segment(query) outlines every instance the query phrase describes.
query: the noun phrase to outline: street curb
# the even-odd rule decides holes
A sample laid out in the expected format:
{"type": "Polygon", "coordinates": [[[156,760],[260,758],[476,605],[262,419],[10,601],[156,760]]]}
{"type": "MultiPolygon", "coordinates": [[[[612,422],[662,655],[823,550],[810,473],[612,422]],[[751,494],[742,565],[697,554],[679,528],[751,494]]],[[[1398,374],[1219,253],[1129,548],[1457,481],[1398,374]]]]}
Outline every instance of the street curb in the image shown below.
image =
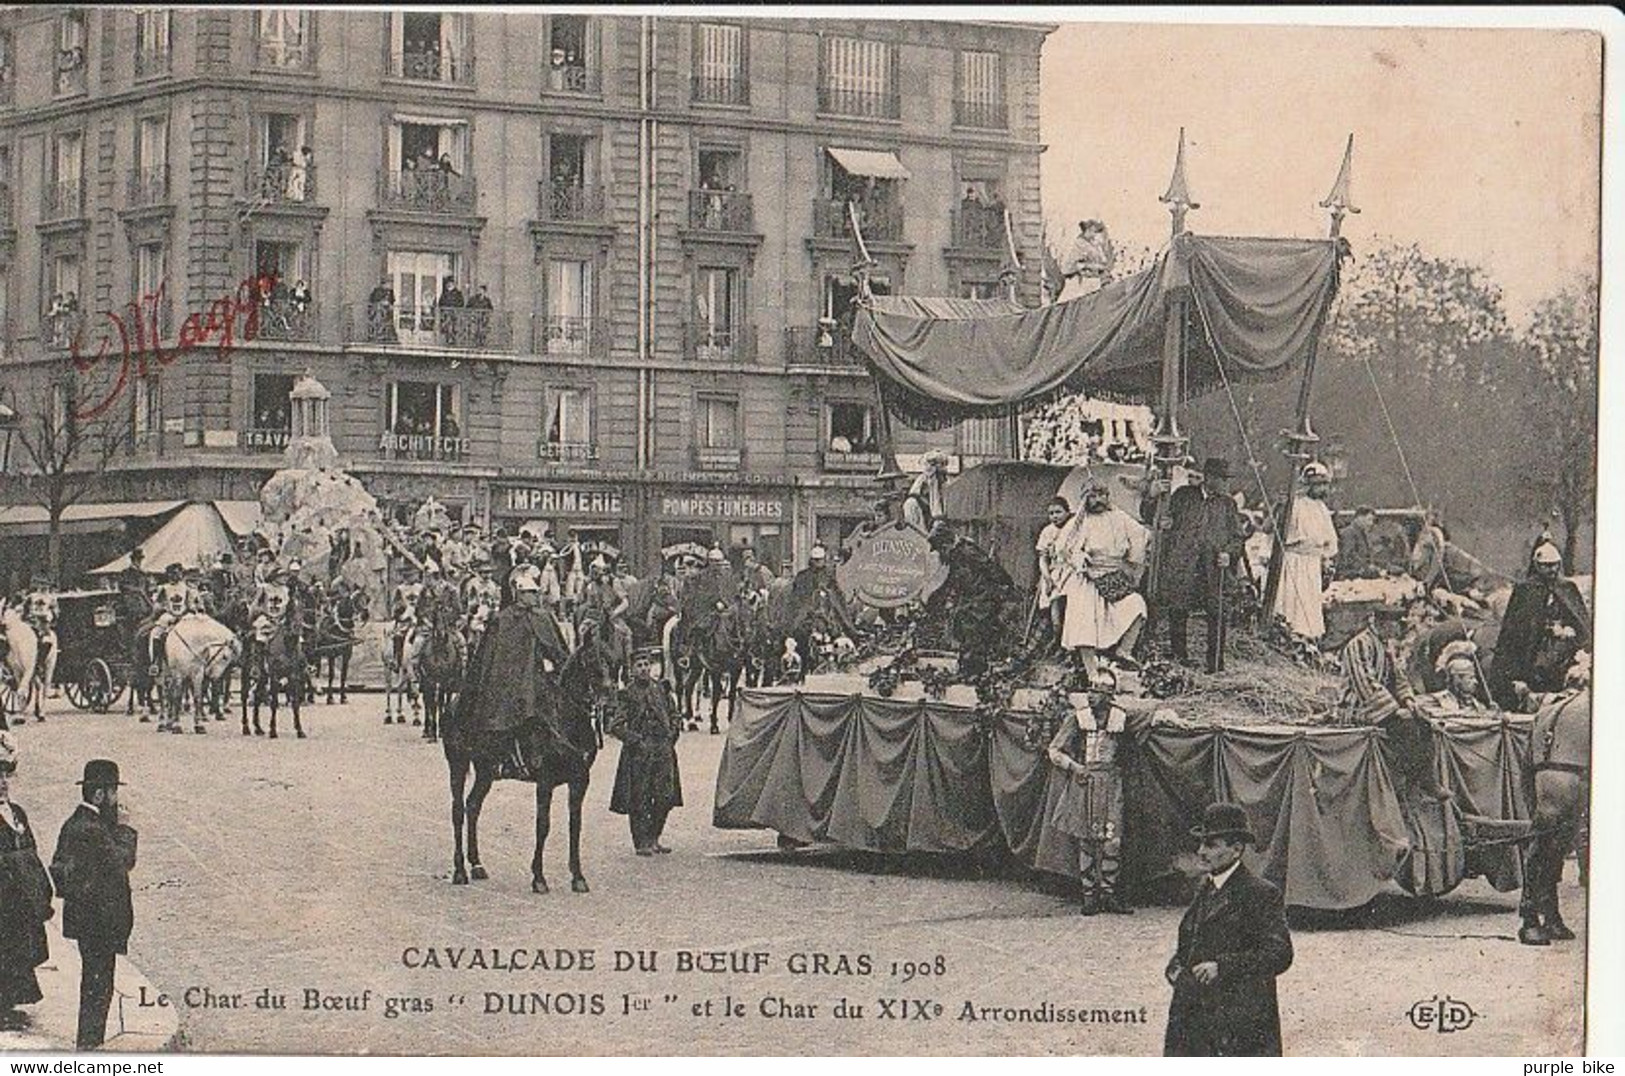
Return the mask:
{"type": "MultiPolygon", "coordinates": [[[[22,1010],[32,1017],[32,1027],[26,1032],[0,1032],[0,1053],[73,1053],[77,1030],[80,963],[77,944],[62,937],[55,918],[45,925],[51,957],[36,970],[43,1000],[22,1010]]],[[[108,1019],[108,1037],[100,1052],[113,1053],[149,1053],[171,1051],[180,1031],[176,1007],[138,1004],[140,997],[154,998],[159,993],[142,971],[126,957],[118,958],[115,973],[114,1000],[108,1019]]]]}

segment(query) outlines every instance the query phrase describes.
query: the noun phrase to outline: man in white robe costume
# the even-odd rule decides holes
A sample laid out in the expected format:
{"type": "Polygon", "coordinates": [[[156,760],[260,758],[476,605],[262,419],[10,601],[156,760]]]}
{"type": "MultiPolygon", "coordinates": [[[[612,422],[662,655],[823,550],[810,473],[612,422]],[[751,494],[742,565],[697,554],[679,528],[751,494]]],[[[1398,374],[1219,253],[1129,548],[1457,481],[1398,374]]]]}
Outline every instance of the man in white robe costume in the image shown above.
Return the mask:
{"type": "Polygon", "coordinates": [[[1098,653],[1115,647],[1119,662],[1130,655],[1146,617],[1145,597],[1132,589],[1110,601],[1102,592],[1103,577],[1120,574],[1128,584],[1137,585],[1145,562],[1148,536],[1145,528],[1126,513],[1111,506],[1109,492],[1102,481],[1092,478],[1082,492],[1082,508],[1067,525],[1062,539],[1072,571],[1062,590],[1066,599],[1062,631],[1062,647],[1078,653],[1086,673],[1092,676],[1098,669],[1098,653]]]}
{"type": "Polygon", "coordinates": [[[1325,497],[1330,485],[1329,473],[1324,465],[1310,462],[1303,470],[1304,490],[1293,502],[1285,533],[1281,580],[1273,613],[1283,616],[1294,634],[1316,641],[1325,635],[1323,608],[1324,567],[1335,560],[1339,549],[1337,533],[1325,497]]]}

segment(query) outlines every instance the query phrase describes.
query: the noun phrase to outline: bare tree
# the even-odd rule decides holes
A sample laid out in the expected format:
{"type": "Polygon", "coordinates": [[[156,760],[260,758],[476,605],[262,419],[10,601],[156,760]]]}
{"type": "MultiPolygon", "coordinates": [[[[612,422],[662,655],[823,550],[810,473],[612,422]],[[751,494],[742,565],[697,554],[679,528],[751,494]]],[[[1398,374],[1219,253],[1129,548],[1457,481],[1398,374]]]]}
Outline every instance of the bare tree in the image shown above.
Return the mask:
{"type": "Polygon", "coordinates": [[[91,491],[116,455],[128,445],[132,430],[123,408],[105,408],[89,418],[82,403],[80,381],[71,371],[37,383],[32,397],[18,402],[19,425],[14,440],[21,449],[21,486],[31,499],[45,508],[48,514],[47,561],[52,583],[60,583],[62,567],[62,520],[66,510],[91,491]]]}
{"type": "Polygon", "coordinates": [[[1521,448],[1518,472],[1522,491],[1549,506],[1562,524],[1565,563],[1574,569],[1580,532],[1595,520],[1598,383],[1597,290],[1593,282],[1585,282],[1540,303],[1522,337],[1530,361],[1521,364],[1518,388],[1522,406],[1514,442],[1521,448]]]}

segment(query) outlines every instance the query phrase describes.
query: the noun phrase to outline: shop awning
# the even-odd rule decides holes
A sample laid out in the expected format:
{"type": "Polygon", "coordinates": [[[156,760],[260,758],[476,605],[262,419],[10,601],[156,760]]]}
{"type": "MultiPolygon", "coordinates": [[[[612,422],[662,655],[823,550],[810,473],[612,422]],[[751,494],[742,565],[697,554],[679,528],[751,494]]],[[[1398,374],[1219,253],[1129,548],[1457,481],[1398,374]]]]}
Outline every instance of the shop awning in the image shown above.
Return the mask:
{"type": "Polygon", "coordinates": [[[902,164],[895,153],[888,151],[879,151],[837,147],[829,147],[827,151],[833,160],[850,174],[878,179],[907,180],[911,178],[911,174],[902,164]]]}
{"type": "MultiPolygon", "coordinates": [[[[159,516],[174,510],[186,502],[178,500],[162,501],[86,503],[72,505],[65,509],[62,519],[64,533],[87,533],[118,528],[124,520],[159,516]]],[[[41,505],[12,505],[0,507],[0,537],[21,537],[46,535],[49,529],[49,512],[41,505]]]]}
{"type": "MultiPolygon", "coordinates": [[[[139,545],[146,563],[159,571],[173,562],[186,567],[203,567],[220,554],[232,551],[233,543],[214,505],[192,502],[139,545]]],[[[130,553],[125,553],[107,564],[93,570],[91,574],[101,575],[121,572],[130,566],[130,553]]]]}
{"type": "Polygon", "coordinates": [[[258,501],[214,501],[214,506],[219,512],[227,529],[234,535],[240,537],[254,532],[263,518],[261,507],[258,501]]]}

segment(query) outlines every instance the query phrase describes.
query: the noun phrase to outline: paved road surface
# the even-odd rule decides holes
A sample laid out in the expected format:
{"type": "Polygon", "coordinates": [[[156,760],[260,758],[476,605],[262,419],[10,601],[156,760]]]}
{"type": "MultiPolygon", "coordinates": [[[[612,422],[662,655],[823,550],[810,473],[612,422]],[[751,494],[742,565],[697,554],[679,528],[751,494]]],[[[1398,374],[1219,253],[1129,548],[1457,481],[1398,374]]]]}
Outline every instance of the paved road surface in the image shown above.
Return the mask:
{"type": "MultiPolygon", "coordinates": [[[[181,1043],[198,1051],[437,1053],[1160,1053],[1168,992],[1161,977],[1180,909],[1146,908],[1133,917],[1080,918],[1061,888],[978,876],[971,867],[826,853],[781,857],[768,834],[713,831],[708,822],[721,737],[690,735],[679,745],[688,804],[674,813],[667,839],[676,854],[648,859],[632,856],[624,818],[607,813],[616,748],[599,758],[583,843],[591,895],[569,893],[561,791],[546,860],[552,895],[529,892],[533,797],[527,786],[500,784],[487,804],[483,844],[490,881],[451,887],[447,777],[442,755],[407,729],[382,726],[380,696],[364,696],[345,706],[307,710],[308,741],[242,739],[234,724],[211,724],[208,736],[160,735],[127,717],[55,713],[20,732],[24,767],[13,787],[48,846],[77,795],[73,782],[93,754],[120,760],[141,845],[131,957],[180,1008],[181,1043]],[[501,950],[595,949],[595,971],[422,970],[403,966],[406,949],[501,950]],[[1117,1011],[1120,1022],[1026,1023],[958,1019],[971,1008],[1060,1006],[1117,1011]],[[771,954],[762,972],[678,972],[679,950],[771,954]],[[614,949],[659,951],[656,973],[614,973],[614,949]],[[931,964],[941,954],[944,973],[902,983],[891,962],[931,964]],[[825,953],[827,974],[790,974],[790,957],[825,953]],[[385,998],[407,997],[435,1011],[388,1015],[385,998]],[[831,1009],[840,997],[864,1006],[861,1019],[835,1019],[831,1009]],[[287,998],[285,1010],[255,1007],[261,990],[287,998]],[[883,1019],[880,998],[927,1003],[889,1006],[901,1019],[883,1019]],[[302,1008],[310,989],[339,1010],[302,1008]],[[588,1014],[536,1014],[541,997],[554,1009],[588,1009],[588,1014]],[[648,999],[648,1010],[624,1012],[623,994],[648,999]]],[[[1514,942],[1516,896],[1472,883],[1441,901],[1384,900],[1369,913],[1297,926],[1295,966],[1280,980],[1286,1048],[1300,1054],[1390,1053],[1535,1054],[1579,1051],[1584,950],[1577,944],[1534,950],[1514,942]],[[1448,1034],[1413,1029],[1406,1010],[1435,995],[1467,1002],[1478,1015],[1469,1028],[1448,1034]]],[[[1571,865],[1563,896],[1578,928],[1586,919],[1571,865]]]]}

